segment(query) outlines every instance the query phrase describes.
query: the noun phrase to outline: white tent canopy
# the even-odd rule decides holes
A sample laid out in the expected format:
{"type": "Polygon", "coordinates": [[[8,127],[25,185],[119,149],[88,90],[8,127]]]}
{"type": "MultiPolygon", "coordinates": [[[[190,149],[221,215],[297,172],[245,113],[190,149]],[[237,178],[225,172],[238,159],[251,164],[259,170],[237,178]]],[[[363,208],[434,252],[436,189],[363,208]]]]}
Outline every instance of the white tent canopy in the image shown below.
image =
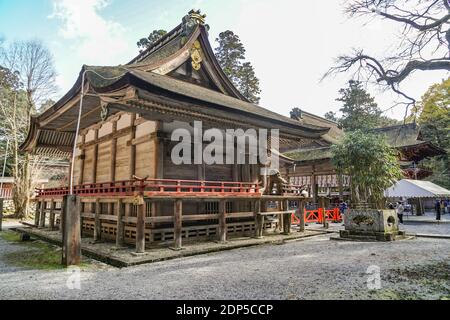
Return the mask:
{"type": "Polygon", "coordinates": [[[427,181],[423,181],[404,179],[399,181],[393,186],[389,188],[385,191],[385,197],[390,198],[435,198],[450,197],[450,191],[431,182],[427,181]]]}

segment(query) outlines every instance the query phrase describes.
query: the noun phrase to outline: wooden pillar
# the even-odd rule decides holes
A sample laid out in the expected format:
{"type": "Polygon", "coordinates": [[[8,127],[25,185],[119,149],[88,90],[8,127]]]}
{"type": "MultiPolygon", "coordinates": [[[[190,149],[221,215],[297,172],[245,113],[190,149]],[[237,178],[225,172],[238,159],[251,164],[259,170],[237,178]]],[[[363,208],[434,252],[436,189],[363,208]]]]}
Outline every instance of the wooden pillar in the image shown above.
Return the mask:
{"type": "Polygon", "coordinates": [[[261,200],[256,200],[254,204],[254,209],[255,229],[255,238],[262,238],[263,236],[264,218],[263,216],[259,214],[261,210],[261,200]]]}
{"type": "Polygon", "coordinates": [[[341,174],[337,174],[338,182],[339,196],[339,200],[343,201],[344,200],[343,193],[343,175],[341,174]]]}
{"type": "Polygon", "coordinates": [[[55,226],[55,209],[56,203],[52,198],[51,202],[49,218],[49,226],[50,230],[54,230],[55,226]]]}
{"type": "Polygon", "coordinates": [[[85,159],[85,150],[84,145],[86,141],[86,134],[83,134],[82,137],[82,141],[80,158],[81,161],[80,166],[79,177],[78,184],[81,185],[82,185],[84,181],[84,177],[85,159]]]}
{"type": "Polygon", "coordinates": [[[183,208],[181,199],[176,199],[174,205],[174,250],[178,250],[182,249],[182,208],[183,208]]]}
{"type": "MultiPolygon", "coordinates": [[[[284,231],[284,215],[278,215],[278,222],[277,231],[281,233],[285,232],[284,231]]],[[[284,201],[280,201],[279,203],[279,207],[280,211],[284,211],[284,201]]]]}
{"type": "Polygon", "coordinates": [[[304,232],[305,230],[305,216],[304,212],[305,206],[305,202],[304,200],[300,200],[299,203],[299,217],[300,219],[299,232],[304,232]]]}
{"type": "Polygon", "coordinates": [[[101,205],[99,200],[97,199],[95,203],[95,208],[94,235],[94,241],[100,241],[101,239],[101,221],[100,217],[101,211],[101,205]]]}
{"type": "Polygon", "coordinates": [[[60,232],[62,236],[63,234],[63,225],[64,221],[63,208],[64,202],[61,203],[60,219],[59,228],[59,232],[60,232]]]}
{"type": "Polygon", "coordinates": [[[95,129],[95,134],[94,141],[96,141],[95,146],[94,144],[94,149],[93,168],[93,183],[95,184],[97,181],[97,174],[98,156],[98,151],[99,147],[98,142],[97,144],[99,131],[98,129],[95,129]]]}
{"type": "Polygon", "coordinates": [[[63,220],[62,228],[63,237],[62,264],[66,266],[81,264],[81,236],[80,213],[80,201],[78,196],[72,195],[68,195],[63,197],[62,212],[63,220]]]}
{"type": "Polygon", "coordinates": [[[2,198],[0,198],[0,231],[2,231],[2,225],[3,213],[3,209],[4,199],[2,198]]]}
{"type": "Polygon", "coordinates": [[[328,228],[329,225],[328,224],[326,211],[325,202],[325,197],[320,197],[320,202],[319,207],[322,208],[322,220],[323,226],[324,228],[328,228]]]}
{"type": "Polygon", "coordinates": [[[218,241],[221,242],[226,242],[227,240],[227,232],[226,213],[226,200],[220,200],[219,205],[219,234],[218,232],[219,237],[218,241]]]}
{"type": "Polygon", "coordinates": [[[122,199],[118,199],[116,211],[117,211],[116,240],[116,247],[122,247],[124,244],[124,224],[123,220],[124,216],[124,205],[122,199]]]}
{"type": "MultiPolygon", "coordinates": [[[[129,165],[130,171],[130,179],[133,179],[135,172],[136,165],[135,161],[136,157],[136,145],[132,143],[131,144],[130,161],[129,165]]],[[[132,114],[131,119],[131,134],[130,141],[134,140],[136,136],[136,127],[135,123],[136,119],[136,114],[132,114]]]]}
{"type": "Polygon", "coordinates": [[[311,177],[311,189],[313,201],[313,203],[317,203],[318,199],[317,200],[318,194],[318,190],[316,182],[315,167],[315,165],[313,165],[313,171],[311,177]]]}
{"type": "Polygon", "coordinates": [[[116,137],[117,129],[117,121],[114,121],[112,131],[113,137],[111,141],[110,156],[111,163],[110,164],[110,181],[114,182],[115,181],[116,169],[116,163],[117,143],[117,135],[116,137]]]}
{"type": "Polygon", "coordinates": [[[42,201],[38,201],[36,202],[35,215],[35,219],[34,223],[35,227],[39,227],[40,212],[40,208],[42,201]]]}
{"type": "Polygon", "coordinates": [[[43,228],[45,227],[46,209],[46,204],[48,204],[44,201],[41,202],[40,213],[39,228],[43,228]]]}
{"type": "MultiPolygon", "coordinates": [[[[283,232],[285,235],[289,235],[291,232],[291,214],[289,213],[283,215],[284,222],[283,223],[283,228],[284,226],[283,232]]],[[[284,211],[288,211],[289,209],[289,200],[284,200],[284,211]]]]}
{"type": "MultiPolygon", "coordinates": [[[[163,123],[160,121],[158,121],[156,127],[156,135],[154,140],[155,146],[155,159],[156,163],[155,168],[155,179],[164,179],[164,166],[165,146],[165,142],[163,138],[163,123]]],[[[161,213],[161,207],[162,203],[155,201],[151,203],[151,216],[155,218],[160,211],[161,213]]],[[[152,222],[151,227],[154,228],[158,225],[152,222]]]]}
{"type": "Polygon", "coordinates": [[[143,203],[138,205],[136,229],[136,253],[144,253],[145,251],[145,206],[146,208],[145,202],[143,203]]]}

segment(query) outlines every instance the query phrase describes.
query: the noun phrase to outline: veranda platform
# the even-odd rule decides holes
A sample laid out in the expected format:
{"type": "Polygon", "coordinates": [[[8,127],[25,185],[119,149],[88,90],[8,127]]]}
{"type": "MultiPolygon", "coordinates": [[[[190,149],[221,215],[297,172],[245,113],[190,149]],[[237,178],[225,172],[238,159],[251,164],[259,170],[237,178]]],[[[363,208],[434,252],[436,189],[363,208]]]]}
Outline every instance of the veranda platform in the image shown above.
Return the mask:
{"type": "MultiPolygon", "coordinates": [[[[262,238],[242,237],[232,238],[224,243],[218,243],[214,241],[196,242],[184,243],[183,250],[177,251],[171,250],[169,245],[148,245],[144,254],[136,254],[133,246],[116,247],[114,243],[108,242],[102,242],[94,243],[93,237],[83,237],[81,246],[83,255],[117,267],[127,267],[142,264],[152,263],[184,257],[254,246],[268,244],[281,244],[287,241],[293,241],[320,235],[326,234],[326,231],[316,230],[309,230],[302,232],[294,232],[289,235],[284,235],[280,233],[275,233],[266,235],[262,238]]],[[[58,231],[53,231],[49,229],[41,229],[29,226],[15,228],[16,232],[26,233],[33,237],[58,245],[62,245],[61,233],[58,231]]]]}

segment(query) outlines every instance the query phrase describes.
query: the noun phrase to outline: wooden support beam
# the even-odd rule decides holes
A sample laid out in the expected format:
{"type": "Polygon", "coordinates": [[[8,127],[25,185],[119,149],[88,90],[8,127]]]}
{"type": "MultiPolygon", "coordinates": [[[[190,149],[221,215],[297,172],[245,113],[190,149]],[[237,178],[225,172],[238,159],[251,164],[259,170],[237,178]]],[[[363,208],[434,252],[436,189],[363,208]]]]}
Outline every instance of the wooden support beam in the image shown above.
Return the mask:
{"type": "Polygon", "coordinates": [[[79,198],[79,196],[69,195],[63,197],[62,211],[63,221],[62,227],[63,233],[62,240],[63,238],[62,264],[66,266],[75,265],[79,265],[81,261],[81,233],[80,214],[81,208],[79,198]]]}
{"type": "Polygon", "coordinates": [[[183,208],[181,199],[177,199],[174,203],[174,249],[177,250],[181,250],[182,248],[182,212],[183,208]]]}
{"type": "MultiPolygon", "coordinates": [[[[115,181],[116,171],[116,165],[117,145],[117,137],[115,137],[111,140],[110,157],[111,162],[110,165],[110,181],[115,181]]],[[[113,124],[113,133],[114,135],[117,131],[117,121],[114,121],[113,124]]]]}
{"type": "MultiPolygon", "coordinates": [[[[282,219],[283,217],[283,234],[288,235],[291,233],[291,213],[286,213],[288,214],[283,214],[282,219]]],[[[289,210],[289,200],[284,200],[284,210],[287,211],[289,210]]]]}
{"type": "Polygon", "coordinates": [[[35,219],[34,223],[35,227],[39,227],[40,211],[41,209],[40,208],[42,201],[38,201],[37,203],[36,201],[35,215],[35,219]]]}
{"type": "Polygon", "coordinates": [[[305,217],[304,213],[305,205],[305,201],[303,200],[299,200],[299,220],[300,218],[299,232],[304,232],[305,230],[305,217]]]}
{"type": "MultiPolygon", "coordinates": [[[[97,181],[97,174],[98,156],[98,148],[99,150],[98,144],[95,144],[94,147],[93,168],[92,166],[93,171],[92,175],[94,185],[97,181]]],[[[99,131],[97,128],[95,131],[94,141],[98,141],[99,131]]]]}
{"type": "Polygon", "coordinates": [[[144,253],[145,251],[145,203],[138,205],[137,217],[136,228],[136,253],[144,253]]]}
{"type": "Polygon", "coordinates": [[[55,226],[55,212],[56,202],[52,200],[50,203],[51,203],[49,217],[49,226],[50,230],[54,230],[55,226]]]}
{"type": "Polygon", "coordinates": [[[100,216],[101,212],[101,204],[99,200],[96,200],[95,205],[95,211],[94,230],[94,241],[100,241],[101,239],[101,221],[100,216]]]}
{"type": "MultiPolygon", "coordinates": [[[[130,179],[134,179],[133,178],[135,174],[136,162],[136,145],[131,145],[131,150],[129,160],[130,175],[130,179]]],[[[134,112],[131,117],[131,129],[130,140],[131,140],[135,139],[136,135],[136,124],[135,126],[136,115],[134,112]]]]}
{"type": "Polygon", "coordinates": [[[45,227],[46,209],[46,204],[48,204],[44,201],[41,202],[40,210],[39,227],[39,228],[43,228],[45,227]]]}
{"type": "Polygon", "coordinates": [[[119,199],[116,210],[117,211],[116,240],[116,247],[122,247],[124,244],[124,224],[123,220],[125,212],[124,207],[123,200],[119,199]]]}
{"type": "MultiPolygon", "coordinates": [[[[81,159],[80,167],[78,184],[83,184],[84,180],[85,161],[86,154],[85,149],[86,148],[80,147],[81,151],[81,155],[80,159],[81,159]]],[[[86,140],[86,136],[84,133],[82,136],[82,144],[84,144],[86,140]]]]}
{"type": "Polygon", "coordinates": [[[219,235],[218,241],[221,242],[226,242],[227,240],[227,228],[226,215],[227,217],[226,210],[226,200],[220,200],[219,203],[219,228],[218,237],[219,235]]]}
{"type": "Polygon", "coordinates": [[[2,231],[2,227],[3,211],[4,199],[2,198],[0,198],[0,231],[2,231]]]}
{"type": "MultiPolygon", "coordinates": [[[[284,214],[282,214],[282,215],[278,217],[278,221],[277,230],[278,232],[283,233],[284,231],[284,214]]],[[[284,200],[280,200],[279,202],[279,206],[281,211],[286,211],[286,209],[284,207],[284,200]]]]}
{"type": "Polygon", "coordinates": [[[261,238],[263,237],[264,217],[264,216],[259,214],[261,209],[261,202],[260,200],[256,200],[254,204],[254,209],[255,229],[255,238],[261,238]]]}

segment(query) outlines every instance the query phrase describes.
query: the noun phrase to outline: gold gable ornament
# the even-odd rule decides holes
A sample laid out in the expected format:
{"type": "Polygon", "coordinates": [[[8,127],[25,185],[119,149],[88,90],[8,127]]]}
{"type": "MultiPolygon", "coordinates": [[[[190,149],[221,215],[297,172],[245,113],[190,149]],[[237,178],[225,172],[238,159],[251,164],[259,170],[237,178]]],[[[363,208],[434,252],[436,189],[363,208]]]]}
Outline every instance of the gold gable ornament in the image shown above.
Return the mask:
{"type": "Polygon", "coordinates": [[[197,39],[193,44],[193,45],[190,51],[191,56],[191,60],[192,68],[197,71],[200,70],[201,66],[201,62],[203,61],[202,56],[202,51],[200,43],[197,39]]]}
{"type": "Polygon", "coordinates": [[[200,10],[196,10],[192,9],[194,10],[189,11],[188,16],[189,14],[190,19],[194,20],[197,24],[204,25],[205,23],[206,18],[206,14],[201,14],[201,12],[200,10]]]}

